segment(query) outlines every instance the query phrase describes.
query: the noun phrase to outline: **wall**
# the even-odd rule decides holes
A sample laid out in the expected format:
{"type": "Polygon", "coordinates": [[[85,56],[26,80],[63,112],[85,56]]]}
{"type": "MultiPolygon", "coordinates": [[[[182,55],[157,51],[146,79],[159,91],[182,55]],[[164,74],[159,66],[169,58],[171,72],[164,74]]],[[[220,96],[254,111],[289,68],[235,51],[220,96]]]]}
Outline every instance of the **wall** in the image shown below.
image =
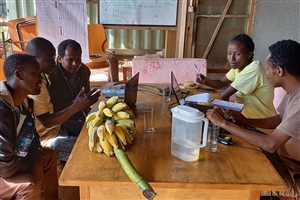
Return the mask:
{"type": "MultiPolygon", "coordinates": [[[[253,39],[255,43],[256,47],[255,54],[255,58],[261,61],[265,65],[266,61],[266,57],[268,53],[268,47],[274,43],[281,40],[286,39],[291,39],[300,42],[300,1],[284,0],[259,0],[258,2],[255,22],[253,39]]],[[[281,88],[276,88],[275,91],[274,105],[276,109],[285,93],[285,91],[281,88]]]]}
{"type": "Polygon", "coordinates": [[[256,47],[254,58],[260,60],[264,65],[266,62],[266,57],[268,53],[268,47],[274,43],[280,40],[285,39],[291,39],[300,42],[300,1],[284,0],[259,0],[257,7],[253,39],[255,43],[256,47]]]}

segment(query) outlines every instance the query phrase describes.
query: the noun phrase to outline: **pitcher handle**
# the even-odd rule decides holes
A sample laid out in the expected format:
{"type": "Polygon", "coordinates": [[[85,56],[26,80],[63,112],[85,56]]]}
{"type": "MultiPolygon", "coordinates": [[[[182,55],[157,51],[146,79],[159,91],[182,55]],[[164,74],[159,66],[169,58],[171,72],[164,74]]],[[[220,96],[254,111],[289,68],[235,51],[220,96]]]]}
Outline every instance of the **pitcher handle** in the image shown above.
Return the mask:
{"type": "Polygon", "coordinates": [[[201,140],[203,141],[202,144],[199,145],[199,148],[205,147],[207,143],[207,134],[209,122],[210,121],[206,118],[201,119],[204,121],[204,131],[202,135],[203,139],[201,140]]]}

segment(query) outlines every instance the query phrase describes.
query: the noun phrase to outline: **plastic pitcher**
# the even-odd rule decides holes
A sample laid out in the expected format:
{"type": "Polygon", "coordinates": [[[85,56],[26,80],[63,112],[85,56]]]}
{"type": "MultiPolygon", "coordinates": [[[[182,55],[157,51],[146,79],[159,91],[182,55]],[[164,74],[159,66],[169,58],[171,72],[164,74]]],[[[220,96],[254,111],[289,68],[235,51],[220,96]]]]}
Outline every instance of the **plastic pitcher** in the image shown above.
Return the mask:
{"type": "Polygon", "coordinates": [[[178,158],[187,162],[195,162],[199,160],[200,152],[200,148],[205,147],[207,140],[207,133],[209,121],[204,117],[205,115],[197,109],[183,105],[178,106],[171,109],[172,115],[172,136],[171,151],[172,155],[178,158]]]}

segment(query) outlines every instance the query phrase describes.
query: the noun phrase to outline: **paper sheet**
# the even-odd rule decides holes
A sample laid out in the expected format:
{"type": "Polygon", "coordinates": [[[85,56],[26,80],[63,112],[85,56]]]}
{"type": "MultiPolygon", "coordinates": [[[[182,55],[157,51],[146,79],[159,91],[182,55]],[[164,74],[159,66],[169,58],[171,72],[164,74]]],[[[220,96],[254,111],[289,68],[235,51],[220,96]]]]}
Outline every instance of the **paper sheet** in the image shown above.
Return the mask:
{"type": "Polygon", "coordinates": [[[206,102],[208,103],[212,101],[213,99],[213,97],[208,93],[203,93],[201,94],[197,94],[189,96],[185,98],[185,101],[194,102],[198,102],[196,103],[202,102],[206,102]]]}
{"type": "Polygon", "coordinates": [[[86,64],[89,60],[88,49],[87,24],[86,0],[36,0],[36,10],[38,22],[38,33],[39,37],[43,37],[51,41],[56,49],[60,42],[66,39],[72,39],[76,41],[81,45],[82,51],[82,62],[86,64]]]}
{"type": "Polygon", "coordinates": [[[218,106],[222,108],[234,110],[240,112],[241,112],[244,106],[244,104],[243,104],[232,102],[221,100],[215,99],[211,102],[214,106],[218,106]]]}
{"type": "Polygon", "coordinates": [[[190,102],[197,102],[195,103],[205,102],[213,104],[214,106],[218,106],[222,108],[234,110],[240,112],[241,112],[244,106],[244,104],[243,104],[232,102],[216,99],[215,99],[208,93],[201,93],[203,94],[198,94],[189,96],[185,98],[185,101],[190,102]]]}

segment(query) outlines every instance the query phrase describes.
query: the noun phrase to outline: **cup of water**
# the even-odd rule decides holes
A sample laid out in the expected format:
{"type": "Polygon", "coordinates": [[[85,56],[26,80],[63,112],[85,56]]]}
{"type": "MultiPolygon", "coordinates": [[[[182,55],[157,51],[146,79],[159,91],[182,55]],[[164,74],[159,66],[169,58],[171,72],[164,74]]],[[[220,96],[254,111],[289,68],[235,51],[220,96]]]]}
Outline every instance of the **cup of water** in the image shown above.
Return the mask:
{"type": "Polygon", "coordinates": [[[152,107],[146,107],[143,109],[144,123],[144,132],[154,132],[154,117],[153,119],[154,112],[154,108],[152,107]]]}
{"type": "Polygon", "coordinates": [[[220,127],[219,126],[212,123],[209,123],[207,135],[207,143],[205,147],[205,150],[211,152],[215,152],[217,151],[217,147],[218,141],[219,131],[220,127]]]}

